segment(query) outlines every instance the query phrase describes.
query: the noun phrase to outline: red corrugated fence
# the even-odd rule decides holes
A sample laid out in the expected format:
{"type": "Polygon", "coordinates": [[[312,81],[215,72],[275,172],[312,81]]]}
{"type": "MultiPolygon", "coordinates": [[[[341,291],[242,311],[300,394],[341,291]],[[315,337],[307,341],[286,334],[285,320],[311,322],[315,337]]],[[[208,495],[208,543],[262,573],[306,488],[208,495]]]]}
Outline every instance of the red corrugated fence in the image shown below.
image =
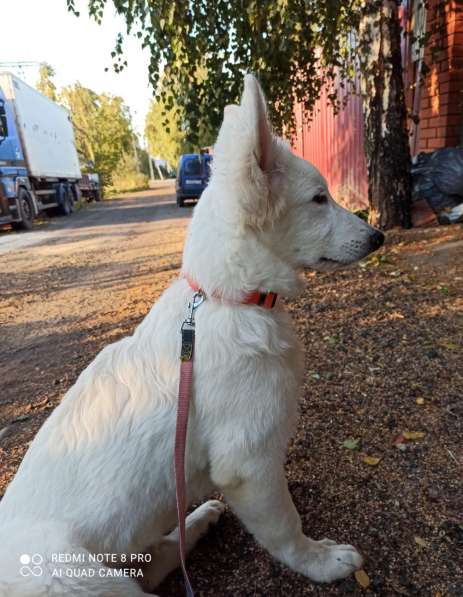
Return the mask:
{"type": "MultiPolygon", "coordinates": [[[[361,102],[361,97],[354,95],[350,95],[345,108],[335,116],[332,106],[328,105],[326,89],[323,89],[320,99],[316,102],[313,113],[314,119],[310,122],[303,122],[302,113],[302,105],[296,106],[297,136],[293,144],[295,153],[315,165],[326,179],[331,193],[335,199],[342,204],[351,208],[362,208],[368,205],[367,171],[363,147],[363,122],[361,102]]],[[[347,91],[339,86],[338,91],[338,97],[342,98],[347,95],[347,91]]]]}

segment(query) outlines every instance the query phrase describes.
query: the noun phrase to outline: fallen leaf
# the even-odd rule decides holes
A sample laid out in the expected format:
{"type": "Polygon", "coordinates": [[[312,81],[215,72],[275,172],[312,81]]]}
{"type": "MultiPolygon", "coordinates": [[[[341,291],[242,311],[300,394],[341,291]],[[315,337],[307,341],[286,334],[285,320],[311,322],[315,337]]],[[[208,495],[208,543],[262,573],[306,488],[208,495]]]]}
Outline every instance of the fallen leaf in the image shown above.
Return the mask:
{"type": "Polygon", "coordinates": [[[7,434],[10,429],[10,427],[12,426],[8,425],[0,429],[0,440],[7,434]]]}
{"type": "Polygon", "coordinates": [[[377,457],[374,457],[366,455],[363,458],[363,462],[368,465],[372,466],[376,466],[380,461],[381,459],[377,457]]]}
{"type": "Polygon", "coordinates": [[[31,417],[28,415],[24,414],[17,417],[12,421],[13,423],[18,422],[20,422],[28,420],[31,417]]]}
{"type": "Polygon", "coordinates": [[[461,348],[462,347],[458,344],[444,340],[440,340],[436,343],[438,343],[438,345],[449,350],[457,350],[461,348]]]}
{"type": "Polygon", "coordinates": [[[360,443],[360,439],[348,438],[342,443],[342,447],[343,447],[350,450],[357,450],[359,447],[360,443]]]}
{"type": "Polygon", "coordinates": [[[422,538],[418,536],[415,536],[414,539],[416,544],[420,546],[421,547],[427,547],[427,542],[422,538]]]}
{"type": "Polygon", "coordinates": [[[402,435],[405,439],[413,441],[415,440],[419,440],[424,438],[426,434],[425,432],[411,431],[405,431],[401,433],[403,434],[402,435]]]}
{"type": "Polygon", "coordinates": [[[327,339],[328,343],[332,346],[335,346],[338,342],[338,341],[337,337],[333,336],[329,336],[327,339]]]}
{"type": "Polygon", "coordinates": [[[424,405],[425,401],[424,398],[420,397],[418,398],[416,398],[416,404],[419,405],[424,405]]]}
{"type": "Polygon", "coordinates": [[[369,587],[370,583],[369,577],[368,577],[367,573],[363,570],[357,570],[354,575],[357,582],[361,587],[365,589],[369,587]]]}
{"type": "Polygon", "coordinates": [[[34,409],[35,408],[39,408],[46,405],[48,402],[48,396],[46,396],[46,397],[39,401],[33,404],[34,409]]]}

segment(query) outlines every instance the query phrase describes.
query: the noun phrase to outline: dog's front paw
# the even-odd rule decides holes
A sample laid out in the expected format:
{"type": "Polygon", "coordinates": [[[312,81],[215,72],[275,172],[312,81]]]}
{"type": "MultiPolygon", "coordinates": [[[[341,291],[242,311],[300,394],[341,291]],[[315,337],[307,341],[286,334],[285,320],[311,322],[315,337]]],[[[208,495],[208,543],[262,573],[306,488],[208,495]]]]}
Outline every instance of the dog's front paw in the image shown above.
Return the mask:
{"type": "Polygon", "coordinates": [[[209,500],[200,506],[191,514],[189,519],[193,525],[197,525],[201,530],[201,534],[205,533],[211,524],[216,524],[225,509],[225,504],[218,500],[209,500]]]}
{"type": "Polygon", "coordinates": [[[204,515],[207,519],[210,524],[214,524],[217,523],[221,515],[225,509],[225,504],[218,500],[209,500],[203,504],[198,508],[204,515]]]}
{"type": "Polygon", "coordinates": [[[321,583],[327,583],[347,577],[356,570],[362,568],[363,559],[359,552],[351,545],[337,544],[333,541],[324,538],[324,540],[313,543],[313,556],[307,567],[307,575],[311,580],[321,583]]]}

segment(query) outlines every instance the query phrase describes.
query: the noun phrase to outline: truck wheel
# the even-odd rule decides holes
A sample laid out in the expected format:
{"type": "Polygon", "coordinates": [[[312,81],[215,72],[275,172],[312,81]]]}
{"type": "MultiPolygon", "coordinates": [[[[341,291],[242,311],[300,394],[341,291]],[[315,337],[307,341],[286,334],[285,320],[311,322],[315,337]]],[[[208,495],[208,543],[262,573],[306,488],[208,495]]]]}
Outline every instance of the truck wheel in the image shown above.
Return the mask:
{"type": "Polygon", "coordinates": [[[177,206],[180,207],[184,207],[184,199],[181,197],[177,195],[176,200],[177,206]]]}
{"type": "Polygon", "coordinates": [[[63,199],[61,204],[58,208],[58,211],[60,215],[68,216],[69,215],[73,212],[73,205],[72,196],[71,196],[69,191],[66,189],[64,193],[63,199]]]}
{"type": "Polygon", "coordinates": [[[19,210],[19,214],[21,218],[21,221],[12,223],[12,227],[15,229],[30,230],[33,226],[34,215],[34,211],[31,198],[28,193],[25,189],[20,189],[18,198],[19,210]]]}
{"type": "Polygon", "coordinates": [[[101,191],[98,189],[96,189],[93,194],[94,198],[95,201],[97,202],[101,201],[101,191]]]}

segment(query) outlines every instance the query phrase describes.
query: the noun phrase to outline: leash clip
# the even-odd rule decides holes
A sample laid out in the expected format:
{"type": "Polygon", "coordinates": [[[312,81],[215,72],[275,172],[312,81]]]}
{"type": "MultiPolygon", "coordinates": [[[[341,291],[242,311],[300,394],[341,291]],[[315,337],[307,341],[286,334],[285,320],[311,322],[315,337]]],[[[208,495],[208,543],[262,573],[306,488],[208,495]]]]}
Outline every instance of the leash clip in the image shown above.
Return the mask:
{"type": "Polygon", "coordinates": [[[183,322],[181,330],[187,327],[195,328],[194,315],[196,310],[204,301],[206,297],[203,292],[200,290],[194,293],[194,295],[191,302],[188,305],[189,313],[189,317],[183,322]]]}
{"type": "Polygon", "coordinates": [[[197,291],[188,306],[189,312],[189,317],[185,319],[181,326],[182,342],[180,359],[182,362],[191,361],[193,357],[195,333],[195,324],[194,317],[196,309],[203,303],[206,297],[202,291],[197,291]]]}

